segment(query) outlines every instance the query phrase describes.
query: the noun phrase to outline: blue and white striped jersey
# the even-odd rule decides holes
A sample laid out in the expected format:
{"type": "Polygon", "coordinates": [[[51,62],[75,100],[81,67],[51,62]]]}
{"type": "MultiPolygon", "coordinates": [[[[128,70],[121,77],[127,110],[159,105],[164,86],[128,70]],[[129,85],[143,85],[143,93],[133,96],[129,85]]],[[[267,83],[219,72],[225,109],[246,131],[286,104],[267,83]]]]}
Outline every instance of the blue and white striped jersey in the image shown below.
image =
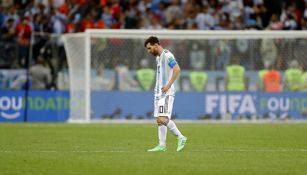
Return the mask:
{"type": "Polygon", "coordinates": [[[169,51],[165,49],[164,49],[161,55],[156,57],[156,63],[157,67],[156,76],[156,81],[154,93],[155,93],[155,99],[159,99],[164,96],[167,95],[169,95],[174,96],[175,94],[176,89],[175,88],[176,81],[172,84],[171,88],[165,93],[163,95],[161,88],[167,84],[171,78],[172,76],[173,71],[173,67],[177,64],[177,62],[173,54],[169,51]]]}

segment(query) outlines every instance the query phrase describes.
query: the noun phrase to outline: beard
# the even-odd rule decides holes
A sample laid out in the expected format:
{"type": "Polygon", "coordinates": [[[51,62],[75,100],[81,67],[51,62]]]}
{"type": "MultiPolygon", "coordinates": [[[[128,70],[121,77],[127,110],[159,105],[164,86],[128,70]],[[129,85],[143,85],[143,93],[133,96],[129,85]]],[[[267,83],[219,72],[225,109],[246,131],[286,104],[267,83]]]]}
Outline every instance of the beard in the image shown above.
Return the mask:
{"type": "Polygon", "coordinates": [[[154,56],[159,56],[158,51],[153,51],[152,54],[154,56]]]}

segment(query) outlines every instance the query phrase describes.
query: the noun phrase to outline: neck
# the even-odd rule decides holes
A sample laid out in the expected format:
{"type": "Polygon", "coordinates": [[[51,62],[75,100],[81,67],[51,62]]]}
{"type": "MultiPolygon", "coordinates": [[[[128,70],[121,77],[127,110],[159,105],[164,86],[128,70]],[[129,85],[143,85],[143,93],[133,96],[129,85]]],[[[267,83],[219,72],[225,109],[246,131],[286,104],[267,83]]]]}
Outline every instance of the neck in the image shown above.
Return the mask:
{"type": "Polygon", "coordinates": [[[164,49],[160,46],[158,48],[158,53],[160,57],[161,55],[162,54],[164,49]]]}

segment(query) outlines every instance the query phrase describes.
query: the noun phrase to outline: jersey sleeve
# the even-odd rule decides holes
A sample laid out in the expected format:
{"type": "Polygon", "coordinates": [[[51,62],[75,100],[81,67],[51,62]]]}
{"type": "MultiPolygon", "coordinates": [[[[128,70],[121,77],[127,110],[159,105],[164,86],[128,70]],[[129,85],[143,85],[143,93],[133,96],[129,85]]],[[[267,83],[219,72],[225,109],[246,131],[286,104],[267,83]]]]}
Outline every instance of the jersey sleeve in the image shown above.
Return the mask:
{"type": "Polygon", "coordinates": [[[173,68],[177,63],[176,59],[174,58],[173,54],[168,54],[167,57],[167,62],[169,66],[169,67],[173,68]]]}

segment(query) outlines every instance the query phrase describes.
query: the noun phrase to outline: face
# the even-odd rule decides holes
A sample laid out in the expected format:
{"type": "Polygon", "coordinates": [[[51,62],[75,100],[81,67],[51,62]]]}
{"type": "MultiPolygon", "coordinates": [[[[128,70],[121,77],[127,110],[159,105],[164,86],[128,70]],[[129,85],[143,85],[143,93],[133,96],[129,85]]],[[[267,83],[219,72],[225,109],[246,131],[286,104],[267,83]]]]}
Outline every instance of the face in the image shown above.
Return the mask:
{"type": "Polygon", "coordinates": [[[158,53],[158,44],[151,45],[150,43],[147,43],[146,47],[148,52],[149,53],[155,56],[156,56],[160,55],[158,53]]]}

